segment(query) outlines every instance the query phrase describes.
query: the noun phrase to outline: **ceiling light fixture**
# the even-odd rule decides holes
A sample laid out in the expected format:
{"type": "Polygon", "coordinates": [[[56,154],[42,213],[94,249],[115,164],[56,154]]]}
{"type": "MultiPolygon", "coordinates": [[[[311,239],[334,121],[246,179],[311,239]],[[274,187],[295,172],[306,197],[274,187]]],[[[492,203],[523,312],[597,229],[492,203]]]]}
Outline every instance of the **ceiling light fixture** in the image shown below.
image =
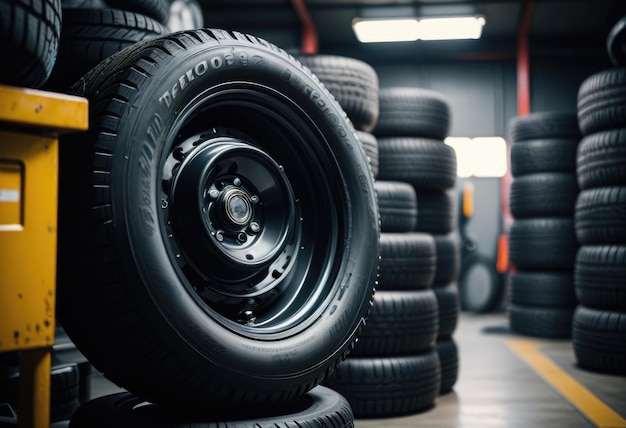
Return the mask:
{"type": "Polygon", "coordinates": [[[465,16],[463,17],[439,17],[415,19],[366,19],[354,18],[353,23],[353,29],[359,41],[363,43],[380,42],[391,42],[425,40],[477,39],[481,37],[482,29],[486,22],[484,16],[465,16]]]}

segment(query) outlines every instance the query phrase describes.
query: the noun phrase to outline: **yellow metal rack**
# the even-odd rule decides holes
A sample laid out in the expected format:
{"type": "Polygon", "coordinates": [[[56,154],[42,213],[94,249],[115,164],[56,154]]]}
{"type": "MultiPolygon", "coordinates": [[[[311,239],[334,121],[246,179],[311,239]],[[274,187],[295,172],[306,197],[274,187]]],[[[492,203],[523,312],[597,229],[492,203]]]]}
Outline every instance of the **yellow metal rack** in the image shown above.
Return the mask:
{"type": "Polygon", "coordinates": [[[0,85],[0,352],[20,351],[20,390],[18,414],[18,426],[23,427],[49,427],[51,350],[54,343],[55,319],[58,172],[58,137],[61,133],[88,129],[88,104],[86,99],[67,95],[0,85]]]}

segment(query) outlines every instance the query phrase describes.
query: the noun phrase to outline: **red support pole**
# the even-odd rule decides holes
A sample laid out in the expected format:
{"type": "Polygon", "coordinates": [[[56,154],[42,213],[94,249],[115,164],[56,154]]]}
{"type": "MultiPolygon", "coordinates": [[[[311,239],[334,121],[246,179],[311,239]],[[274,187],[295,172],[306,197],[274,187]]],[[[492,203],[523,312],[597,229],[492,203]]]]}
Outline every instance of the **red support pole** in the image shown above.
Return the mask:
{"type": "Polygon", "coordinates": [[[522,116],[530,113],[530,88],[529,65],[528,29],[532,15],[534,4],[534,0],[529,0],[524,4],[520,23],[518,28],[517,41],[517,87],[518,109],[518,115],[522,116]]]}
{"type": "Polygon", "coordinates": [[[305,3],[305,0],[291,0],[298,16],[302,24],[302,31],[301,54],[316,54],[318,51],[318,41],[316,29],[305,3]]]}

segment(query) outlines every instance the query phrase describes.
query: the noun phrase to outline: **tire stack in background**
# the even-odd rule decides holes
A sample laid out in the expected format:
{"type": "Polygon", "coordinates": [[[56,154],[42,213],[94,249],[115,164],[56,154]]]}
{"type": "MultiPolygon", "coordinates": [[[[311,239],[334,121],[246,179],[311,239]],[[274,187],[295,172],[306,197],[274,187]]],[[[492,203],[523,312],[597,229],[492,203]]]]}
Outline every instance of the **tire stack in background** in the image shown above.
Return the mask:
{"type": "Polygon", "coordinates": [[[453,149],[442,141],[449,133],[450,117],[449,101],[441,94],[428,89],[408,87],[393,87],[380,90],[380,116],[375,132],[379,139],[380,163],[380,178],[409,183],[416,192],[418,204],[418,219],[413,234],[435,242],[435,265],[433,278],[423,285],[435,294],[438,311],[438,328],[436,336],[435,347],[440,362],[441,376],[439,394],[451,391],[458,377],[459,363],[458,349],[452,336],[456,328],[460,311],[460,304],[457,284],[460,262],[459,238],[455,231],[457,227],[455,198],[451,192],[456,182],[456,155],[453,149]]]}
{"type": "Polygon", "coordinates": [[[0,42],[5,49],[2,67],[0,67],[0,83],[9,85],[39,88],[48,80],[58,53],[62,19],[62,13],[61,0],[46,0],[42,1],[20,0],[0,0],[0,42]]]}
{"type": "Polygon", "coordinates": [[[341,365],[328,383],[349,398],[356,418],[391,417],[424,411],[434,406],[438,393],[450,391],[458,375],[458,352],[451,338],[458,316],[458,297],[452,281],[458,271],[458,246],[452,237],[445,235],[452,227],[454,214],[445,191],[453,186],[456,179],[456,160],[454,150],[441,141],[449,130],[449,106],[438,93],[416,88],[386,88],[379,91],[380,114],[374,133],[378,141],[379,157],[377,189],[381,219],[380,249],[381,253],[379,282],[371,313],[363,333],[347,361],[341,365]],[[438,223],[436,236],[419,228],[423,214],[425,227],[429,222],[438,223]],[[442,199],[448,212],[436,212],[442,199]],[[432,288],[438,276],[440,288],[438,293],[432,288]],[[424,205],[420,201],[420,191],[424,196],[424,205]],[[445,328],[440,335],[440,323],[445,328]],[[438,259],[437,249],[443,253],[438,259]]]}
{"type": "Polygon", "coordinates": [[[295,55],[298,60],[315,74],[342,107],[353,126],[357,136],[363,147],[368,158],[375,179],[378,174],[378,145],[376,137],[371,133],[377,122],[379,113],[379,94],[378,75],[370,65],[360,60],[347,57],[332,55],[310,54],[312,55],[295,55]]]}
{"type": "Polygon", "coordinates": [[[170,0],[61,0],[63,23],[61,28],[58,55],[50,76],[43,88],[50,91],[67,92],[76,81],[99,63],[122,49],[140,41],[154,38],[169,33],[166,24],[169,19],[170,0]]]}
{"type": "Polygon", "coordinates": [[[576,152],[580,138],[576,114],[563,112],[541,112],[513,118],[510,124],[512,180],[509,199],[511,212],[514,220],[510,230],[510,260],[515,267],[511,279],[510,303],[508,309],[511,331],[525,335],[548,338],[571,338],[572,317],[576,303],[573,282],[574,260],[578,246],[574,231],[574,208],[578,192],[576,176],[576,152]]]}
{"type": "MultiPolygon", "coordinates": [[[[626,374],[626,67],[622,65],[598,72],[588,77],[579,88],[577,105],[579,125],[583,135],[577,154],[577,178],[581,191],[576,202],[575,219],[576,236],[580,246],[576,259],[574,278],[576,295],[580,304],[574,314],[572,337],[575,356],[579,367],[606,373],[626,374]]],[[[618,59],[624,56],[614,56],[614,62],[618,59]]]]}

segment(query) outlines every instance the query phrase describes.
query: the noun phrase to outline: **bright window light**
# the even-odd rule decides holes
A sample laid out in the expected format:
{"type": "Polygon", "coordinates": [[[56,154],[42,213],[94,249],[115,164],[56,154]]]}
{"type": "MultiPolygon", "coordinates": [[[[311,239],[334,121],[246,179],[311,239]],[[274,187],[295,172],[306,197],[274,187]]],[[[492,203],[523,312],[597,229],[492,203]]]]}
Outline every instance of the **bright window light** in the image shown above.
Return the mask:
{"type": "Polygon", "coordinates": [[[479,16],[471,17],[454,17],[411,19],[366,19],[354,18],[353,23],[353,29],[359,41],[364,43],[379,42],[390,42],[424,40],[474,39],[480,38],[485,21],[485,17],[479,16]]]}
{"type": "Polygon", "coordinates": [[[507,148],[506,141],[500,137],[479,137],[475,138],[457,137],[447,137],[444,142],[455,150],[457,159],[457,175],[460,177],[501,177],[505,175],[507,170],[507,148]]]}

